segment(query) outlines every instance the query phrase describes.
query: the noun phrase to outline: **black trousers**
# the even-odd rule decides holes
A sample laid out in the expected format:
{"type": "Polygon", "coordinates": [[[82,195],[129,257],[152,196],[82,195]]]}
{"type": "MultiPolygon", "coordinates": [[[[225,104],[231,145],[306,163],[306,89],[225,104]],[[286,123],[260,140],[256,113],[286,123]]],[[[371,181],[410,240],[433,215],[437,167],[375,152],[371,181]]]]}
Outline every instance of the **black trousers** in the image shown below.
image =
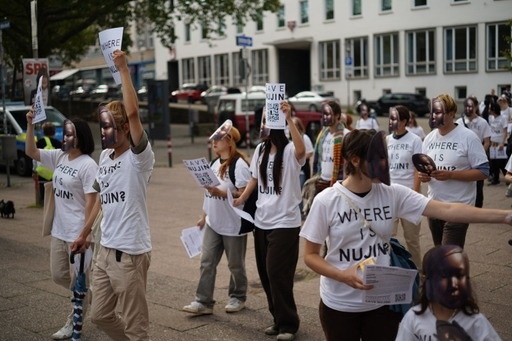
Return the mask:
{"type": "Polygon", "coordinates": [[[293,293],[294,277],[298,259],[299,249],[299,235],[300,227],[294,228],[278,228],[270,230],[265,230],[255,227],[254,234],[256,263],[261,283],[266,294],[269,310],[280,333],[296,333],[299,327],[300,322],[293,293]]]}
{"type": "Polygon", "coordinates": [[[457,245],[464,249],[465,239],[466,235],[469,224],[465,223],[452,223],[437,219],[429,218],[428,220],[433,240],[435,246],[451,244],[452,245],[457,245]]]}

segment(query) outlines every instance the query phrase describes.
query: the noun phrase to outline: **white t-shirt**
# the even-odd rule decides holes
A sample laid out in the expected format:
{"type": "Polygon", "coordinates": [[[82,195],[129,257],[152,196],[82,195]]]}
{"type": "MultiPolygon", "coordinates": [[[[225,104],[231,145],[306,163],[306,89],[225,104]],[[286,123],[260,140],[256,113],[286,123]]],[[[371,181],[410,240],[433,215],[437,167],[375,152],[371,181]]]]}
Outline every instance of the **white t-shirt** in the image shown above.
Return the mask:
{"type": "Polygon", "coordinates": [[[512,154],[511,157],[510,156],[505,167],[506,171],[512,173],[512,154]]]}
{"type": "MultiPolygon", "coordinates": [[[[206,214],[206,222],[217,234],[228,236],[239,236],[241,222],[241,218],[233,210],[227,198],[212,196],[205,190],[203,205],[203,209],[206,214]]],[[[229,167],[226,168],[224,178],[221,178],[219,171],[221,163],[219,158],[212,164],[211,169],[220,181],[218,188],[224,191],[235,191],[240,188],[246,187],[251,177],[249,166],[242,158],[238,158],[235,167],[235,175],[236,187],[231,181],[229,175],[229,167]]],[[[243,210],[243,204],[237,207],[243,210]]]]}
{"type": "Polygon", "coordinates": [[[457,120],[456,123],[457,124],[464,127],[467,125],[467,128],[473,131],[479,138],[482,143],[485,138],[489,138],[491,135],[491,128],[489,124],[486,120],[479,116],[477,117],[471,120],[466,117],[462,117],[457,120]]]}
{"type": "MultiPolygon", "coordinates": [[[[448,170],[453,171],[474,169],[483,164],[488,163],[488,159],[481,142],[477,135],[472,131],[458,124],[453,130],[444,136],[439,133],[438,129],[435,129],[427,135],[423,142],[422,152],[431,157],[435,163],[438,170],[448,170]]],[[[468,181],[450,180],[440,181],[433,178],[428,182],[428,197],[437,200],[445,202],[456,202],[474,205],[476,194],[476,187],[474,181],[468,181]]]]}
{"type": "Polygon", "coordinates": [[[143,138],[136,148],[143,147],[142,153],[136,154],[130,148],[114,160],[109,156],[114,153],[114,149],[106,149],[102,151],[99,161],[99,168],[96,180],[100,187],[100,196],[103,213],[103,218],[101,224],[101,245],[105,247],[115,249],[131,255],[136,255],[148,252],[152,249],[147,208],[146,204],[147,190],[155,159],[151,146],[145,134],[143,138]]]}
{"type": "MultiPolygon", "coordinates": [[[[414,311],[420,311],[420,304],[410,309],[405,315],[400,324],[396,340],[398,341],[421,340],[429,340],[433,341],[438,340],[436,329],[436,318],[432,313],[430,307],[421,315],[414,314],[414,311]]],[[[447,322],[451,322],[456,321],[465,331],[469,335],[473,341],[497,341],[501,339],[485,316],[479,313],[469,316],[460,311],[447,322]]]]}
{"type": "Polygon", "coordinates": [[[373,129],[378,131],[380,128],[378,123],[377,120],[371,117],[366,118],[368,119],[359,118],[356,123],[356,129],[369,129],[367,130],[373,129]]]}
{"type": "Polygon", "coordinates": [[[281,178],[281,195],[276,194],[273,178],[273,165],[275,154],[269,153],[267,172],[267,187],[263,188],[263,182],[259,170],[259,168],[263,154],[260,150],[264,144],[259,144],[256,148],[252,159],[250,168],[253,177],[257,174],[258,183],[257,187],[258,193],[257,207],[255,215],[255,226],[261,229],[268,230],[279,228],[295,228],[301,226],[301,216],[299,205],[302,200],[299,175],[301,167],[305,164],[305,157],[298,161],[295,156],[295,149],[294,144],[290,142],[286,146],[283,153],[283,164],[281,178]]]}
{"type": "Polygon", "coordinates": [[[98,167],[95,161],[88,155],[83,154],[71,161],[69,160],[68,155],[61,150],[48,150],[40,149],[40,159],[43,166],[54,171],[53,176],[53,180],[55,204],[55,211],[51,234],[54,237],[67,242],[73,242],[78,237],[82,230],[85,223],[85,204],[86,206],[85,194],[91,193],[95,193],[93,186],[94,180],[98,167]]]}
{"type": "Polygon", "coordinates": [[[422,141],[425,137],[425,133],[422,127],[421,126],[411,127],[407,126],[409,127],[406,127],[407,130],[415,134],[420,137],[420,138],[422,141]]]}
{"type": "MultiPolygon", "coordinates": [[[[422,195],[410,189],[400,185],[373,184],[371,191],[363,197],[356,195],[337,182],[333,186],[327,188],[315,197],[310,211],[301,231],[300,236],[313,243],[322,244],[327,241],[327,253],[325,260],[339,269],[345,269],[373,256],[377,265],[390,265],[389,248],[388,242],[393,233],[394,226],[393,221],[397,218],[402,218],[415,224],[419,223],[429,199],[422,195]],[[371,224],[371,229],[363,227],[363,221],[339,191],[343,192],[364,214],[365,219],[371,224]]],[[[346,284],[321,275],[320,284],[320,295],[323,302],[329,307],[337,311],[352,312],[362,312],[375,309],[381,306],[363,302],[363,291],[353,288],[346,284]]]]}
{"type": "Polygon", "coordinates": [[[496,116],[496,117],[493,115],[489,115],[489,124],[491,128],[491,136],[490,138],[491,142],[500,143],[503,141],[504,129],[506,129],[508,125],[508,118],[504,116],[500,115],[496,116]]]}
{"type": "Polygon", "coordinates": [[[415,169],[412,159],[412,155],[422,152],[422,141],[418,136],[409,132],[397,139],[391,134],[386,137],[388,149],[389,170],[390,174],[391,183],[400,184],[409,188],[413,188],[414,185],[415,169]]]}
{"type": "Polygon", "coordinates": [[[303,139],[305,146],[305,152],[306,154],[315,152],[314,151],[314,147],[310,138],[307,134],[303,134],[303,139]]]}
{"type": "Polygon", "coordinates": [[[330,181],[332,177],[332,174],[334,166],[334,158],[333,154],[334,146],[334,135],[329,130],[324,133],[326,134],[321,147],[322,149],[320,164],[321,173],[320,174],[320,178],[325,181],[330,181]]]}

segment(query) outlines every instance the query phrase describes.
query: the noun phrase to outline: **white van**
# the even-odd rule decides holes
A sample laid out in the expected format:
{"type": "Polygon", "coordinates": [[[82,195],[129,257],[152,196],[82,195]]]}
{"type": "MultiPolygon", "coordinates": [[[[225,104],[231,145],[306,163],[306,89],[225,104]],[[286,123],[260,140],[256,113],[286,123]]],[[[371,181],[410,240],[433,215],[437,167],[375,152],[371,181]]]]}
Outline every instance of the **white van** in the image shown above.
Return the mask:
{"type": "Polygon", "coordinates": [[[228,94],[220,97],[215,112],[215,118],[217,125],[222,124],[226,119],[230,119],[241,134],[241,139],[240,144],[246,141],[246,116],[249,122],[249,137],[252,146],[255,146],[259,141],[259,136],[260,122],[255,122],[255,110],[262,109],[265,104],[265,93],[261,92],[251,92],[253,93],[228,94]]]}

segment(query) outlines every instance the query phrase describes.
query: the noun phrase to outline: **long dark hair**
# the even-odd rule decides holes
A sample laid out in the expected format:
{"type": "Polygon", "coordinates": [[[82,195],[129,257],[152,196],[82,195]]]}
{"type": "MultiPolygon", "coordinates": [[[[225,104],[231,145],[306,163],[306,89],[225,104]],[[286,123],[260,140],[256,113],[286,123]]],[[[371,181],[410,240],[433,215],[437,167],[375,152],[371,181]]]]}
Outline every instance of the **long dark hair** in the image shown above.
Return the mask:
{"type": "Polygon", "coordinates": [[[281,181],[283,158],[284,150],[287,144],[290,143],[283,130],[271,129],[268,137],[262,142],[262,146],[263,152],[261,162],[259,168],[264,188],[267,188],[268,183],[267,178],[267,172],[268,162],[270,151],[273,144],[277,149],[275,157],[274,156],[273,173],[274,185],[276,193],[279,195],[281,194],[281,181]]]}
{"type": "Polygon", "coordinates": [[[77,140],[77,146],[76,148],[80,150],[82,154],[91,155],[95,149],[95,145],[93,136],[89,125],[86,121],[80,118],[70,118],[71,122],[74,124],[76,132],[77,140]]]}

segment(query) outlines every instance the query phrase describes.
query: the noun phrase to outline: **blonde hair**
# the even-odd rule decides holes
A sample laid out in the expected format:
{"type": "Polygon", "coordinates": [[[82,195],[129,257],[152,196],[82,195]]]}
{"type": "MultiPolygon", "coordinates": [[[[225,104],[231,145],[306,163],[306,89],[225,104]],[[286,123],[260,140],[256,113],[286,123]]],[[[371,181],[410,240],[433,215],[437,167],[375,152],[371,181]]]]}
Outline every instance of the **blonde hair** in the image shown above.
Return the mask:
{"type": "Polygon", "coordinates": [[[453,97],[448,94],[442,94],[437,96],[437,97],[433,99],[433,102],[438,101],[442,102],[446,113],[457,113],[457,105],[453,97]]]}
{"type": "Polygon", "coordinates": [[[116,101],[118,100],[107,103],[105,106],[112,114],[114,120],[117,127],[117,129],[121,129],[124,130],[124,126],[127,122],[128,124],[128,119],[125,107],[122,101],[116,101]]]}

